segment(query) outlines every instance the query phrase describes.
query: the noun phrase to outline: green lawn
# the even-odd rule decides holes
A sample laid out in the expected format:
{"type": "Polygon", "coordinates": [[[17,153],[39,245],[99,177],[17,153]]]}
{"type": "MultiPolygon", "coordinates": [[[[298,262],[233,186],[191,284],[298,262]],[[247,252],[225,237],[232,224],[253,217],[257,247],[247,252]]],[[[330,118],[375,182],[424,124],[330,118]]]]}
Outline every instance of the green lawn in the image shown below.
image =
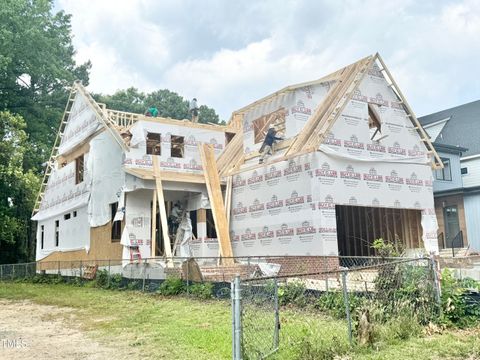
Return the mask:
{"type": "MultiPolygon", "coordinates": [[[[0,298],[16,300],[29,299],[37,303],[74,308],[82,328],[96,340],[110,345],[117,341],[140,350],[142,358],[185,359],[231,359],[231,310],[229,301],[202,301],[180,297],[166,298],[154,295],[128,291],[114,291],[64,285],[30,284],[25,283],[0,283],[0,298]]],[[[330,359],[336,354],[344,354],[344,359],[480,359],[480,328],[467,331],[445,331],[441,334],[425,337],[418,337],[403,341],[392,341],[379,344],[376,349],[349,349],[344,323],[323,316],[304,313],[295,313],[288,310],[281,313],[281,344],[287,344],[281,352],[272,357],[276,359],[330,359]],[[298,357],[298,352],[302,350],[302,357],[298,357]]],[[[246,321],[259,325],[258,336],[250,335],[252,340],[262,342],[263,334],[267,337],[271,335],[270,329],[262,327],[254,317],[246,321]]]]}

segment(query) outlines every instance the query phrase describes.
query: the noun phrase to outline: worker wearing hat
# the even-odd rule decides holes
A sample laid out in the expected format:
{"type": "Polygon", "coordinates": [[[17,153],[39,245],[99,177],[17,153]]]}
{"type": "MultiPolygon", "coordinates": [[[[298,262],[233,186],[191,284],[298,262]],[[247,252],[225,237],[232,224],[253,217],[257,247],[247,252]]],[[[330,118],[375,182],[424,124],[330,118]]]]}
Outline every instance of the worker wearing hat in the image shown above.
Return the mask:
{"type": "Polygon", "coordinates": [[[276,141],[282,140],[282,138],[280,137],[275,136],[277,132],[274,125],[270,123],[267,133],[260,149],[261,157],[260,155],[259,164],[263,163],[264,160],[267,155],[272,155],[274,151],[273,146],[276,141]]]}

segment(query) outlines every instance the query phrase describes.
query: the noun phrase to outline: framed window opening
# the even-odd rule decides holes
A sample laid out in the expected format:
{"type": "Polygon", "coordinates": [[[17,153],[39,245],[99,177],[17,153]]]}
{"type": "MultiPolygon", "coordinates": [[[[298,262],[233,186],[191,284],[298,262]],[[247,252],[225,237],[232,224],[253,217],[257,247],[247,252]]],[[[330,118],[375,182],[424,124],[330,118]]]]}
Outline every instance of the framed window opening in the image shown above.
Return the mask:
{"type": "Polygon", "coordinates": [[[381,127],[381,119],[377,109],[378,107],[377,105],[370,103],[368,103],[368,115],[369,115],[368,119],[370,135],[370,140],[375,141],[380,141],[383,137],[382,138],[381,127]]]}
{"type": "Polygon", "coordinates": [[[171,157],[180,158],[184,158],[184,137],[182,136],[172,135],[171,138],[171,157]]]}
{"type": "Polygon", "coordinates": [[[121,240],[122,226],[122,221],[120,220],[114,221],[118,208],[118,202],[110,204],[111,212],[111,241],[114,242],[118,242],[121,240]]]}
{"type": "Polygon", "coordinates": [[[146,142],[146,154],[153,155],[161,155],[161,134],[159,133],[149,133],[151,132],[147,133],[146,142]]]}
{"type": "Polygon", "coordinates": [[[82,155],[76,158],[75,161],[75,184],[79,184],[84,181],[84,154],[82,154],[82,155]]]}
{"type": "Polygon", "coordinates": [[[206,209],[206,234],[207,238],[211,238],[212,239],[217,238],[217,236],[213,214],[211,209],[206,209]]]}
{"type": "Polygon", "coordinates": [[[41,249],[44,249],[44,225],[41,225],[40,242],[41,240],[40,245],[41,249]]]}
{"type": "Polygon", "coordinates": [[[58,247],[59,245],[59,220],[55,220],[55,247],[58,247]]]}

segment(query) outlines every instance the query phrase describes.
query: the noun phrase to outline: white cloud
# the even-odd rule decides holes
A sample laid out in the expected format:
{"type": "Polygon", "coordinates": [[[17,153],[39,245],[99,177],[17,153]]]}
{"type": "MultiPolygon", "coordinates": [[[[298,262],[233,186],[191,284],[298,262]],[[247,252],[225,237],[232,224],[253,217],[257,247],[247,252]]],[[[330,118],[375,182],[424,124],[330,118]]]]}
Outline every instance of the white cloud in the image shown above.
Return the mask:
{"type": "Polygon", "coordinates": [[[289,1],[235,2],[211,0],[198,2],[192,0],[172,1],[135,0],[86,2],[58,0],[57,7],[73,14],[72,25],[79,62],[90,58],[93,64],[90,90],[100,92],[112,92],[117,89],[134,86],[146,91],[161,88],[168,88],[189,98],[197,95],[200,101],[217,109],[223,119],[227,119],[232,111],[254,100],[289,84],[318,78],[360,58],[379,51],[414,109],[419,115],[480,98],[480,83],[477,66],[480,55],[480,3],[476,0],[454,1],[426,1],[400,0],[393,2],[377,0],[353,1],[289,1]]]}

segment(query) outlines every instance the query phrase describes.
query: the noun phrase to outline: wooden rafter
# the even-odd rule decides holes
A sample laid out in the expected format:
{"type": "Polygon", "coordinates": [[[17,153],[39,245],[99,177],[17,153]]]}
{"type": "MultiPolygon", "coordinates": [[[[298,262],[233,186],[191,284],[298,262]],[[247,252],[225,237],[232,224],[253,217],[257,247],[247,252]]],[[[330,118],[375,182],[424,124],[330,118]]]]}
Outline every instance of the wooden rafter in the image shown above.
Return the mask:
{"type": "Polygon", "coordinates": [[[433,157],[432,168],[437,169],[443,168],[443,164],[440,157],[433,146],[429,137],[423,127],[418,120],[410,106],[401,91],[380,55],[377,53],[375,57],[380,63],[382,67],[381,71],[385,73],[388,77],[387,82],[390,81],[389,85],[396,94],[401,102],[400,102],[408,116],[412,122],[416,130],[420,136],[430,154],[434,156],[433,157]]]}

